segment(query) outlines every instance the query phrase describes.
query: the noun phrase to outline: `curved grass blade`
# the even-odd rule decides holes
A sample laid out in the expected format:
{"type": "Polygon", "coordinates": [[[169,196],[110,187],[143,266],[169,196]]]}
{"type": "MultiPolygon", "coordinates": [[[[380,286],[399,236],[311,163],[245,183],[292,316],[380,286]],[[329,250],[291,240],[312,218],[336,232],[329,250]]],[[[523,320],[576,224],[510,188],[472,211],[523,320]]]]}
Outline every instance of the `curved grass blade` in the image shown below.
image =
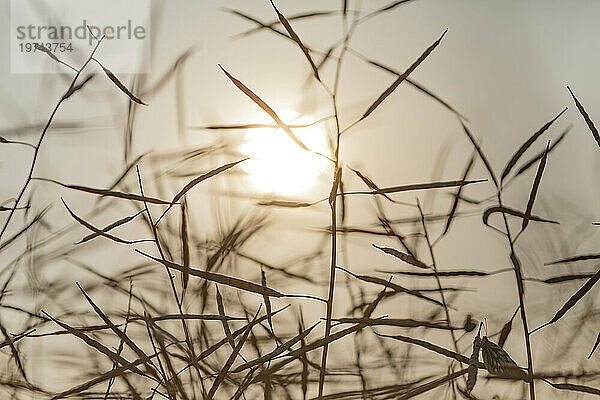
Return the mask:
{"type": "MultiPolygon", "coordinates": [[[[511,215],[522,218],[525,218],[526,214],[520,211],[512,209],[507,207],[494,206],[485,210],[482,216],[483,223],[487,226],[490,226],[488,221],[490,216],[495,213],[502,213],[511,215]]],[[[559,222],[552,220],[533,215],[529,215],[529,220],[533,221],[550,223],[553,224],[559,224],[559,222]]]]}
{"type": "Polygon", "coordinates": [[[521,157],[526,151],[543,133],[547,131],[550,126],[564,113],[566,112],[567,108],[564,108],[558,115],[551,120],[546,123],[527,140],[517,151],[508,162],[503,171],[500,179],[501,183],[505,179],[521,157]]]}

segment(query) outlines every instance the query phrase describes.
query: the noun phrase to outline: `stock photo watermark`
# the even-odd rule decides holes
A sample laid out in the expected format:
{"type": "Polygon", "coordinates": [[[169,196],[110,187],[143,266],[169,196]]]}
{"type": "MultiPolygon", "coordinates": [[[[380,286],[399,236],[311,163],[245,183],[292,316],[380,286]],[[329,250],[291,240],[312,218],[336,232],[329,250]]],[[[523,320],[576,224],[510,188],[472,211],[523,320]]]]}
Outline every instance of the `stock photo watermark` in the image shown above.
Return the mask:
{"type": "Polygon", "coordinates": [[[150,34],[151,0],[104,0],[100,2],[91,2],[76,0],[11,0],[10,37],[10,51],[11,73],[68,73],[69,65],[76,67],[84,62],[100,38],[104,41],[98,50],[97,56],[116,73],[150,73],[150,34]]]}

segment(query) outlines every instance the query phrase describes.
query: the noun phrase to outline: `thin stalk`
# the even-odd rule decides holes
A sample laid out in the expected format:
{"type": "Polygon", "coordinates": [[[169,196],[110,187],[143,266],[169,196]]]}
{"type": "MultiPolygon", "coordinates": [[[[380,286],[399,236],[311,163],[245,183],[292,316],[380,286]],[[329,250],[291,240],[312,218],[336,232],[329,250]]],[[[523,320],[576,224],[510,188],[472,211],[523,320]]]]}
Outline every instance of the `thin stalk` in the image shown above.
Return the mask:
{"type": "MultiPolygon", "coordinates": [[[[0,240],[8,228],[8,227],[18,205],[32,180],[34,170],[37,164],[37,161],[40,149],[47,132],[62,103],[68,98],[63,95],[57,103],[44,127],[36,145],[35,145],[30,168],[25,182],[16,199],[15,203],[10,212],[0,232],[0,240]]],[[[80,69],[78,70],[65,93],[69,93],[75,86],[77,80],[83,71],[91,61],[99,46],[104,38],[103,35],[97,42],[91,53],[80,69]]]]}

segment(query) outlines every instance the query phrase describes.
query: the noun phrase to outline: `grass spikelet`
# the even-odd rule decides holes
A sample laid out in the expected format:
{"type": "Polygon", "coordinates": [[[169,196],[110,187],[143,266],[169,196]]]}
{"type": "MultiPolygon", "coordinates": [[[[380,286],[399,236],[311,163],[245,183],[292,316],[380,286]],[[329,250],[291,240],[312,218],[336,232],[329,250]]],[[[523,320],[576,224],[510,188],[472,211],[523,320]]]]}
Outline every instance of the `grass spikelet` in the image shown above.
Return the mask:
{"type": "Polygon", "coordinates": [[[409,264],[417,267],[423,269],[430,269],[430,267],[421,261],[410,255],[397,250],[393,248],[385,247],[381,247],[373,244],[373,248],[374,247],[403,261],[409,264]]]}
{"type": "MultiPolygon", "coordinates": [[[[297,43],[304,55],[308,61],[313,71],[315,78],[319,81],[321,81],[318,69],[312,59],[309,50],[307,49],[293,29],[291,25],[286,18],[277,8],[272,0],[270,0],[271,4],[277,15],[279,20],[293,40],[293,41],[297,43]]],[[[314,14],[310,16],[314,16],[314,14]]]]}
{"type": "Polygon", "coordinates": [[[481,339],[478,332],[477,336],[474,338],[473,342],[472,353],[469,359],[467,383],[466,391],[469,393],[472,391],[476,383],[479,366],[478,367],[481,341],[481,339]]]}
{"type": "Polygon", "coordinates": [[[531,214],[535,200],[539,187],[544,170],[546,165],[548,152],[550,145],[549,141],[543,156],[540,161],[532,187],[528,201],[524,217],[522,223],[522,232],[527,227],[531,218],[531,214]]]}
{"type": "Polygon", "coordinates": [[[587,112],[584,107],[579,101],[569,86],[567,88],[573,99],[575,103],[578,110],[583,117],[589,129],[598,145],[600,147],[600,134],[594,123],[587,112]]]}

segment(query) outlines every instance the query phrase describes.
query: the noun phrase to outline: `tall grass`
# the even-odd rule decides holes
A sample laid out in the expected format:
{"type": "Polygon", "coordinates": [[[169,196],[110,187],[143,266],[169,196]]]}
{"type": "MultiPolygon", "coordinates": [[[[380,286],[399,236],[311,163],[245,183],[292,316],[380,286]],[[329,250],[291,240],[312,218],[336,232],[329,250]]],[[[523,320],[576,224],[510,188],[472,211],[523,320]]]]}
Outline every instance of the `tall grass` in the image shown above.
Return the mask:
{"type": "MultiPolygon", "coordinates": [[[[134,154],[135,118],[143,106],[152,109],[152,98],[174,80],[177,91],[175,100],[180,139],[187,135],[181,71],[194,49],[184,52],[152,86],[139,76],[126,83],[95,57],[101,38],[85,63],[71,68],[73,75],[34,144],[19,139],[0,138],[1,145],[26,146],[34,150],[18,194],[5,193],[0,246],[4,261],[0,276],[0,331],[5,338],[0,386],[5,398],[165,399],[278,398],[302,399],[519,398],[580,398],[584,395],[600,395],[598,370],[589,364],[600,341],[585,343],[590,355],[569,349],[583,327],[598,319],[593,290],[600,277],[600,271],[557,273],[535,278],[527,267],[529,255],[519,245],[536,224],[552,229],[560,223],[550,215],[538,215],[538,199],[544,188],[544,173],[570,127],[537,154],[531,149],[561,121],[564,109],[519,145],[501,172],[492,163],[468,119],[437,94],[410,76],[423,63],[436,62],[433,55],[449,32],[445,30],[401,71],[353,50],[351,42],[361,24],[412,2],[403,0],[365,14],[344,0],[338,10],[311,11],[289,16],[272,1],[273,21],[262,21],[240,10],[225,10],[256,25],[241,37],[266,31],[294,46],[309,78],[328,97],[329,105],[314,123],[329,129],[329,153],[314,151],[295,134],[309,125],[290,125],[276,113],[277,106],[244,80],[244,65],[218,66],[232,85],[222,88],[246,97],[273,122],[198,126],[201,131],[243,131],[271,126],[290,138],[302,152],[312,152],[328,161],[330,188],[311,200],[243,195],[252,205],[231,221],[205,203],[191,201],[192,192],[215,181],[234,178],[248,158],[227,141],[191,148],[182,141],[180,150],[134,154]],[[348,167],[343,158],[343,142],[350,132],[358,135],[364,120],[377,118],[379,107],[404,86],[410,86],[456,116],[456,125],[473,151],[461,173],[453,179],[380,186],[365,170],[348,167]],[[128,100],[123,142],[123,168],[107,189],[36,175],[38,159],[55,116],[67,100],[75,101],[93,80],[103,80],[128,100]],[[469,251],[461,250],[463,266],[448,268],[439,256],[438,247],[466,217],[475,217],[504,242],[506,266],[495,269],[471,266],[469,251]],[[344,62],[350,56],[396,77],[350,124],[342,124],[340,91],[344,62]],[[317,232],[322,239],[315,249],[280,239],[274,246],[294,256],[285,265],[274,261],[268,251],[257,256],[255,242],[286,214],[306,215],[316,208],[329,211],[317,232]],[[343,28],[343,36],[320,51],[308,44],[295,29],[297,22],[325,16],[337,19],[343,28]],[[511,288],[475,293],[485,299],[510,299],[515,307],[483,316],[475,303],[466,309],[460,297],[512,272],[511,288]],[[357,234],[370,251],[384,253],[397,268],[354,270],[347,248],[349,239],[357,234]],[[357,197],[367,197],[377,211],[373,222],[362,225],[349,225],[347,218],[357,197]],[[531,180],[527,204],[509,204],[505,197],[514,181],[531,180]],[[544,297],[565,296],[558,311],[539,307],[530,287],[545,284],[544,297]],[[445,192],[447,212],[428,210],[425,194],[445,192]],[[58,186],[63,192],[48,204],[36,195],[37,186],[58,186]],[[210,229],[192,215],[199,209],[215,213],[216,227],[210,229]],[[558,351],[550,349],[538,335],[553,330],[552,335],[565,339],[558,351]],[[62,211],[62,225],[50,225],[45,217],[49,206],[62,211]],[[466,195],[471,187],[488,187],[492,194],[481,199],[466,195]],[[87,212],[67,198],[73,192],[86,197],[87,212]],[[532,330],[531,314],[542,315],[548,322],[532,330]],[[117,268],[104,268],[113,253],[120,260],[117,268]],[[568,315],[572,326],[555,328],[568,315]],[[323,72],[328,64],[334,71],[330,81],[323,72]],[[203,162],[210,167],[200,172],[193,166],[203,162]],[[416,196],[415,200],[400,200],[399,194],[416,196]],[[351,182],[359,182],[363,187],[350,190],[351,182]],[[468,287],[451,285],[455,278],[468,287]]],[[[571,254],[559,259],[545,259],[548,265],[577,263],[599,259],[599,254],[571,254]]],[[[600,136],[588,111],[569,88],[573,100],[599,146],[600,136]]],[[[241,194],[222,190],[222,202],[241,194]]],[[[471,244],[459,239],[465,249],[471,244]]]]}

